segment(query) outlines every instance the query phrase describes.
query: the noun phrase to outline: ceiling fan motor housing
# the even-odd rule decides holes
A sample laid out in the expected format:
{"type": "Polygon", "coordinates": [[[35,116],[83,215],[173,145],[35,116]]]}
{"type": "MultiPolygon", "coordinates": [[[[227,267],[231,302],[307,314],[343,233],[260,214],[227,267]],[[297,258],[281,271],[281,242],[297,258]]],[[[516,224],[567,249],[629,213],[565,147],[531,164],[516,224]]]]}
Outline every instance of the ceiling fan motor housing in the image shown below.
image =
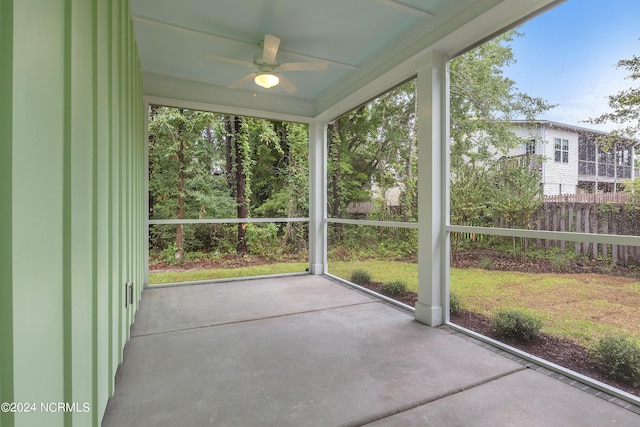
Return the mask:
{"type": "Polygon", "coordinates": [[[256,64],[262,71],[262,67],[270,67],[270,70],[266,69],[263,71],[272,71],[276,69],[280,64],[276,59],[276,61],[272,63],[268,63],[263,57],[262,52],[254,54],[254,64],[256,64]]]}

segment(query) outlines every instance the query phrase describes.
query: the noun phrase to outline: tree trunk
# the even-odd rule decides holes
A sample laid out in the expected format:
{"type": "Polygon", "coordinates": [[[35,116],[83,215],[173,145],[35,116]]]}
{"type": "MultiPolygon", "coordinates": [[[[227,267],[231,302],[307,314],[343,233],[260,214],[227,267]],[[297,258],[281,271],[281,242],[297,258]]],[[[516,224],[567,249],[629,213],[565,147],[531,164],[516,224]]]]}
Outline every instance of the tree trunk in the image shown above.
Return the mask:
{"type": "MultiPolygon", "coordinates": [[[[182,139],[181,130],[179,130],[177,156],[179,164],[178,173],[178,197],[176,214],[177,212],[177,219],[184,219],[184,205],[185,183],[185,168],[184,145],[182,139]]],[[[184,224],[177,224],[175,246],[176,246],[175,259],[178,264],[184,263],[184,224]]]]}
{"type": "MultiPolygon", "coordinates": [[[[246,194],[247,181],[244,166],[245,157],[246,157],[245,149],[238,139],[241,129],[242,121],[241,117],[235,116],[233,120],[233,128],[235,155],[235,171],[237,214],[237,218],[241,219],[248,218],[248,210],[246,194]]],[[[246,255],[248,251],[246,239],[246,233],[247,223],[239,223],[237,234],[237,247],[236,249],[237,255],[246,255]]]]}
{"type": "MultiPolygon", "coordinates": [[[[339,121],[335,120],[331,125],[331,134],[329,138],[329,143],[328,152],[334,164],[333,172],[330,178],[333,201],[331,209],[332,213],[335,218],[341,218],[340,205],[340,190],[339,186],[341,173],[340,172],[340,146],[334,141],[332,135],[339,135],[339,121]]],[[[341,223],[333,224],[336,239],[341,242],[343,241],[343,228],[341,223]]]]}
{"type": "Polygon", "coordinates": [[[234,189],[233,180],[233,150],[234,132],[233,123],[236,117],[232,116],[225,116],[224,124],[225,128],[225,165],[226,179],[228,183],[230,188],[234,189]]]}

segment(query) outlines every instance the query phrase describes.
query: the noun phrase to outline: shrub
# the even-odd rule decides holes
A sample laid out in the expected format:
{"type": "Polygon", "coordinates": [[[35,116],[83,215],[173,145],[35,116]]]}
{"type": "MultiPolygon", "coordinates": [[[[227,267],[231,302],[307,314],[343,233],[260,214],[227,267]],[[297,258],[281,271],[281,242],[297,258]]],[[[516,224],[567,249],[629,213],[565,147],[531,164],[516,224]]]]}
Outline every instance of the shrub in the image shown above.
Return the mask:
{"type": "Polygon", "coordinates": [[[450,292],[449,307],[451,313],[456,313],[462,310],[462,304],[461,297],[457,294],[453,292],[450,292]]]}
{"type": "Polygon", "coordinates": [[[350,281],[358,285],[367,285],[371,283],[371,275],[367,272],[363,270],[356,270],[351,273],[350,281]]]}
{"type": "Polygon", "coordinates": [[[176,265],[178,262],[175,257],[177,250],[175,243],[170,243],[166,248],[162,250],[160,254],[160,258],[170,265],[176,265]]]}
{"type": "Polygon", "coordinates": [[[492,318],[492,324],[498,334],[506,338],[524,342],[532,340],[538,336],[542,327],[543,323],[541,319],[533,315],[517,310],[502,310],[492,318]]]}
{"type": "Polygon", "coordinates": [[[248,223],[246,230],[246,240],[250,254],[261,256],[268,260],[273,260],[277,259],[283,254],[284,250],[282,239],[278,236],[278,226],[274,223],[258,224],[248,223]]]}
{"type": "Polygon", "coordinates": [[[591,353],[597,365],[604,373],[612,378],[620,380],[635,386],[640,386],[640,346],[631,339],[623,336],[609,336],[603,338],[592,348],[591,353]]]}
{"type": "Polygon", "coordinates": [[[493,270],[494,268],[494,263],[492,259],[488,257],[483,257],[478,260],[478,266],[480,269],[489,270],[493,270]]]}
{"type": "Polygon", "coordinates": [[[569,267],[570,263],[569,258],[562,254],[559,255],[551,259],[551,265],[554,270],[558,272],[562,272],[564,271],[569,267]]]}
{"type": "Polygon", "coordinates": [[[397,280],[399,281],[394,281],[386,283],[381,286],[380,291],[384,294],[391,296],[397,296],[407,292],[408,288],[407,284],[403,281],[397,280]]]}
{"type": "Polygon", "coordinates": [[[350,250],[343,246],[340,246],[332,250],[330,254],[330,258],[335,258],[336,260],[343,261],[348,261],[351,259],[351,255],[350,250]]]}

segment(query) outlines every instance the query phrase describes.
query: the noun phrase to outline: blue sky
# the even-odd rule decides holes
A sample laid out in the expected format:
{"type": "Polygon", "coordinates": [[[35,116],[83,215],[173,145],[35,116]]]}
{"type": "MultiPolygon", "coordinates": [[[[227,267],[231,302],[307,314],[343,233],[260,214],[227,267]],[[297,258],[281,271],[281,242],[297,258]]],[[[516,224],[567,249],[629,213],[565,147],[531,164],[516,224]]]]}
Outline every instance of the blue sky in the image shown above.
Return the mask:
{"type": "Polygon", "coordinates": [[[614,125],[604,126],[592,125],[583,121],[609,110],[606,97],[632,85],[632,81],[624,78],[629,74],[625,69],[616,69],[615,65],[621,59],[627,59],[640,54],[640,0],[570,0],[529,21],[518,29],[525,36],[518,38],[511,44],[517,63],[505,70],[505,74],[515,81],[519,90],[532,96],[541,97],[558,106],[539,118],[557,121],[578,126],[603,130],[612,130],[614,125]]]}

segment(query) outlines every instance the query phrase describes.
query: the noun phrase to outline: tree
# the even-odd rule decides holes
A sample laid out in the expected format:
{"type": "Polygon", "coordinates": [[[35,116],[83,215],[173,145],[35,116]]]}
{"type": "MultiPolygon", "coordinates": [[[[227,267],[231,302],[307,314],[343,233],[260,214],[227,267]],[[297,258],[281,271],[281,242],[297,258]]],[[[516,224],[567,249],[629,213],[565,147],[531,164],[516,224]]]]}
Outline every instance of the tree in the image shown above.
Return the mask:
{"type": "MultiPolygon", "coordinates": [[[[632,144],[640,135],[640,86],[622,90],[615,94],[608,97],[609,106],[613,111],[588,120],[588,122],[595,124],[602,124],[611,122],[623,125],[620,129],[610,132],[606,138],[602,138],[598,140],[598,144],[603,151],[607,151],[611,149],[615,143],[620,144],[622,140],[632,144]]],[[[617,64],[617,68],[626,68],[630,73],[626,78],[633,81],[640,80],[640,57],[635,55],[630,59],[620,60],[617,64]]],[[[640,180],[637,178],[632,181],[627,181],[623,182],[624,191],[631,193],[631,201],[637,202],[639,198],[640,180]]],[[[631,165],[632,168],[637,167],[638,158],[636,155],[636,165],[631,165]]]]}
{"type": "MultiPolygon", "coordinates": [[[[625,126],[621,129],[614,132],[614,136],[638,137],[640,130],[640,87],[633,87],[617,93],[608,97],[609,106],[613,111],[589,120],[589,122],[596,124],[601,124],[611,122],[618,123],[625,126]]],[[[640,57],[635,55],[630,59],[626,59],[620,60],[617,64],[617,68],[626,68],[630,74],[626,77],[633,81],[640,80],[640,57]]]]}
{"type": "Polygon", "coordinates": [[[328,130],[329,213],[336,217],[343,217],[350,202],[369,201],[377,198],[381,208],[371,213],[376,219],[382,219],[389,214],[384,195],[390,188],[403,187],[404,210],[402,215],[406,221],[414,219],[417,213],[415,191],[416,172],[417,163],[415,133],[415,81],[410,81],[384,94],[331,123],[328,130]]]}
{"type": "MultiPolygon", "coordinates": [[[[249,123],[245,118],[238,116],[231,115],[224,117],[225,127],[225,144],[227,179],[229,186],[231,187],[236,200],[236,218],[243,219],[249,218],[249,205],[251,178],[251,168],[253,162],[250,155],[249,123]]],[[[248,251],[246,238],[247,222],[238,223],[237,230],[236,251],[237,255],[246,255],[248,251]]]]}
{"type": "MultiPolygon", "coordinates": [[[[306,125],[272,121],[254,118],[199,112],[183,109],[153,106],[151,110],[149,132],[149,183],[150,217],[154,219],[229,218],[247,219],[254,216],[279,217],[308,217],[308,129],[306,125]]],[[[163,256],[173,262],[182,262],[189,251],[214,251],[218,253],[255,254],[268,254],[281,253],[294,246],[298,252],[306,247],[305,223],[297,223],[260,225],[243,222],[235,224],[152,225],[151,230],[151,249],[164,251],[163,256]]]]}
{"type": "MultiPolygon", "coordinates": [[[[506,164],[500,160],[513,148],[525,141],[516,135],[512,119],[534,121],[537,116],[553,107],[543,100],[520,92],[513,81],[504,76],[503,69],[516,62],[509,44],[519,33],[511,31],[471,50],[451,61],[450,67],[451,155],[451,212],[452,222],[462,225],[492,225],[496,215],[510,211],[514,203],[532,209],[531,200],[539,191],[538,176],[532,173],[526,165],[506,164]],[[517,192],[510,189],[517,182],[519,186],[517,192]],[[505,175],[508,170],[508,180],[505,175]]],[[[522,212],[517,215],[521,218],[527,217],[522,212]]]]}
{"type": "MultiPolygon", "coordinates": [[[[149,192],[153,201],[151,214],[152,218],[161,219],[165,218],[180,219],[202,217],[207,211],[228,210],[229,204],[225,193],[216,182],[212,169],[216,156],[217,148],[212,138],[213,114],[185,109],[153,106],[150,113],[149,131],[150,149],[150,166],[149,192]]],[[[183,224],[177,224],[173,243],[175,261],[179,263],[183,262],[185,249],[185,229],[183,224]]]]}

